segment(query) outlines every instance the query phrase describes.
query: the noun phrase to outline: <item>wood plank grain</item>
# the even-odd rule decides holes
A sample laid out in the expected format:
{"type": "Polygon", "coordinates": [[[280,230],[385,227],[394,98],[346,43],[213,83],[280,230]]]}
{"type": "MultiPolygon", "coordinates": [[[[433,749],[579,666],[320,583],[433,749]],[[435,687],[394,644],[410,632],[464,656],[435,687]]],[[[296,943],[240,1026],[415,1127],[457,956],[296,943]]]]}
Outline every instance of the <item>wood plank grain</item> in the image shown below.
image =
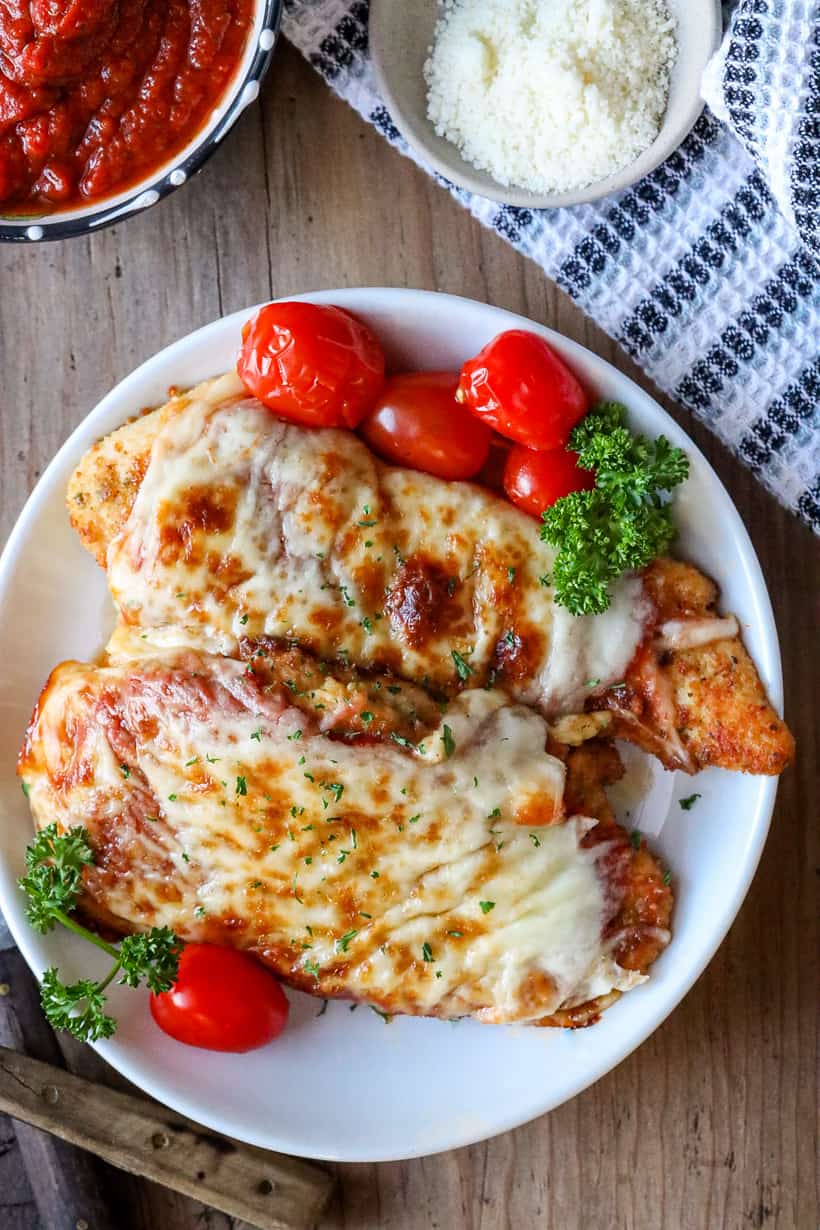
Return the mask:
{"type": "MultiPolygon", "coordinates": [[[[125,1230],[128,1219],[112,1200],[114,1172],[85,1151],[25,1123],[14,1120],[13,1127],[36,1207],[43,1224],[56,1230],[73,1230],[78,1222],[85,1222],[99,1230],[125,1230]]],[[[0,984],[8,988],[0,999],[0,1044],[52,1065],[61,1064],[62,1058],[56,1038],[41,1012],[39,986],[16,948],[0,952],[0,984]]]]}
{"type": "MultiPolygon", "coordinates": [[[[799,762],[783,779],[771,835],[752,889],[724,945],[683,1004],[637,1053],[570,1104],[495,1141],[430,1159],[379,1166],[340,1166],[340,1192],[323,1225],[339,1230],[531,1230],[815,1230],[818,1222],[817,1158],[817,721],[818,544],[690,414],[659,398],[701,446],[723,480],[748,527],[772,593],[783,650],[788,717],[799,741],[799,762]]],[[[0,539],[7,532],[35,478],[66,434],[112,383],[166,342],[219,315],[267,297],[335,285],[402,285],[434,288],[487,300],[550,324],[610,359],[652,392],[650,384],[615,345],[533,266],[472,220],[441,188],[393,151],[330,92],[294,52],[281,48],[261,100],[195,182],[152,211],[84,242],[0,252],[0,418],[0,539]]],[[[144,1230],[229,1229],[197,1206],[140,1183],[133,1205],[144,1230]]],[[[71,1067],[121,1083],[90,1051],[67,1046],[71,1067]]]]}
{"type": "MultiPolygon", "coordinates": [[[[132,1174],[146,1177],[182,1194],[199,1198],[228,1213],[249,1219],[262,1230],[309,1230],[326,1205],[331,1186],[330,1175],[314,1164],[252,1147],[214,1133],[152,1101],[89,1081],[12,1049],[0,1045],[0,1110],[35,1128],[50,1132],[132,1174]]],[[[64,1211],[58,1206],[48,1212],[46,1223],[58,1230],[64,1226],[64,1211]]],[[[88,1223],[104,1226],[105,1207],[96,1211],[89,1207],[88,1223]]]]}
{"type": "Polygon", "coordinates": [[[4,1116],[0,1120],[0,1225],[5,1230],[40,1230],[40,1219],[27,1176],[19,1144],[10,1119],[4,1116]]]}

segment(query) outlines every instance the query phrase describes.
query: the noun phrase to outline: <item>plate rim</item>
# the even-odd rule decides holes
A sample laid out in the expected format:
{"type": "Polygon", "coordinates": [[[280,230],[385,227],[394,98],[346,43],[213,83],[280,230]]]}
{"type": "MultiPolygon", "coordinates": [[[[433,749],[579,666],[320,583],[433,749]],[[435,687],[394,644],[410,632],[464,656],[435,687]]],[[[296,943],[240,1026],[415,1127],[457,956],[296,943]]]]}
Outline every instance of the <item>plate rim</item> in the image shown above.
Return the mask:
{"type": "MultiPolygon", "coordinates": [[[[605,1076],[648,1039],[683,1000],[714,957],[745,900],[767,841],[779,778],[759,777],[755,803],[750,813],[740,873],[719,914],[710,919],[710,939],[683,978],[669,994],[669,1000],[649,1011],[638,1029],[607,1054],[606,1065],[582,1076],[570,1091],[556,1098],[542,1095],[530,1108],[495,1118],[489,1130],[466,1127],[432,1148],[387,1148],[377,1154],[325,1149],[310,1151],[300,1143],[294,1144],[281,1129],[260,1133],[233,1119],[211,1115],[188,1096],[169,1095],[162,1081],[145,1075],[134,1047],[112,1040],[90,1044],[104,1059],[142,1091],[189,1118],[255,1146],[321,1161],[374,1163],[428,1156],[484,1141],[528,1123],[577,1096],[605,1076]]],[[[637,399],[649,404],[662,430],[683,438],[690,457],[697,457],[731,511],[731,525],[723,531],[733,540],[746,577],[766,661],[758,663],[774,707],[782,713],[782,672],[780,647],[768,590],[753,544],[729,493],[707,459],[688,434],[650,394],[607,359],[556,330],[510,310],[467,297],[435,291],[390,287],[357,287],[307,292],[282,298],[339,304],[366,313],[370,300],[396,296],[402,301],[448,300],[456,310],[470,307],[512,327],[529,327],[557,345],[562,352],[581,356],[628,384],[637,399]]],[[[47,465],[20,512],[0,556],[0,607],[4,604],[9,583],[28,533],[34,528],[40,505],[68,456],[81,457],[91,439],[100,438],[94,425],[119,401],[151,376],[149,369],[161,360],[172,363],[189,345],[242,323],[259,304],[228,314],[182,336],[143,361],[108,391],[77,425],[47,465]]],[[[39,979],[47,962],[36,951],[43,938],[26,925],[19,899],[5,895],[3,880],[0,876],[0,905],[14,940],[30,968],[39,979]]]]}

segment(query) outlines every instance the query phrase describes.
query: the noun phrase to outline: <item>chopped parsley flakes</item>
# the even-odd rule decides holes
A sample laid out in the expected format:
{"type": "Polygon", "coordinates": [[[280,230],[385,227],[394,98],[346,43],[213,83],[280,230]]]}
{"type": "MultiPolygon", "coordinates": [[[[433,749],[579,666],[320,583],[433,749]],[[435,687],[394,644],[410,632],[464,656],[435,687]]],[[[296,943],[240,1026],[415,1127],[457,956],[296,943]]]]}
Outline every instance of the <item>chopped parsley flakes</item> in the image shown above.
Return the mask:
{"type": "Polygon", "coordinates": [[[336,942],[337,951],[346,952],[351,941],[355,938],[358,933],[358,929],[351,929],[336,942]]]}
{"type": "Polygon", "coordinates": [[[693,794],[685,798],[679,800],[680,807],[685,811],[689,811],[702,796],[698,793],[693,793],[693,794]]]}
{"type": "Polygon", "coordinates": [[[391,740],[401,747],[411,750],[415,750],[415,745],[408,739],[395,731],[392,731],[390,735],[391,740]]]}
{"type": "Polygon", "coordinates": [[[458,651],[452,650],[451,654],[459,679],[465,683],[474,672],[473,668],[469,665],[458,651]]]}

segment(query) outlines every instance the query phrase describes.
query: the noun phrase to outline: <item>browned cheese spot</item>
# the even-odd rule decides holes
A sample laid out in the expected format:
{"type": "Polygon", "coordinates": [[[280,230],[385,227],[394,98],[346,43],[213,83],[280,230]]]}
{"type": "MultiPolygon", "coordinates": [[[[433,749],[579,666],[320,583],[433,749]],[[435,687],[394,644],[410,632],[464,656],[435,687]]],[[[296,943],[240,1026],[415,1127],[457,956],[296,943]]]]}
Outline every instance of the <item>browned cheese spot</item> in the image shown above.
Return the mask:
{"type": "Polygon", "coordinates": [[[191,486],[176,504],[165,503],[156,511],[160,527],[160,559],[163,564],[172,565],[179,561],[192,565],[201,563],[204,557],[203,540],[208,536],[227,533],[234,523],[238,493],[235,487],[191,486]]]}
{"type": "Polygon", "coordinates": [[[394,632],[412,647],[419,648],[439,630],[451,596],[448,592],[449,576],[441,566],[433,561],[417,556],[404,562],[398,572],[384,605],[394,632]]]}

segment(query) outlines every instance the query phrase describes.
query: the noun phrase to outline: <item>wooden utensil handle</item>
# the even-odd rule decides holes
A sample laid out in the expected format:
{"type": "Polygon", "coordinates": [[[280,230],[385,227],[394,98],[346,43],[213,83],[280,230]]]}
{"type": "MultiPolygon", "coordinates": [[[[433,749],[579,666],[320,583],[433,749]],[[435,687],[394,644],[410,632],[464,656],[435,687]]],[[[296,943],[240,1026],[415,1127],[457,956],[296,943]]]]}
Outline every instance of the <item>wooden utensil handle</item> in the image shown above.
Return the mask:
{"type": "Polygon", "coordinates": [[[303,1230],[315,1224],[330,1194],[332,1180],[326,1172],[311,1164],[229,1140],[144,1099],[91,1083],[63,1070],[0,1046],[0,1110],[94,1153],[120,1168],[152,1180],[250,1222],[264,1230],[303,1230]]]}

